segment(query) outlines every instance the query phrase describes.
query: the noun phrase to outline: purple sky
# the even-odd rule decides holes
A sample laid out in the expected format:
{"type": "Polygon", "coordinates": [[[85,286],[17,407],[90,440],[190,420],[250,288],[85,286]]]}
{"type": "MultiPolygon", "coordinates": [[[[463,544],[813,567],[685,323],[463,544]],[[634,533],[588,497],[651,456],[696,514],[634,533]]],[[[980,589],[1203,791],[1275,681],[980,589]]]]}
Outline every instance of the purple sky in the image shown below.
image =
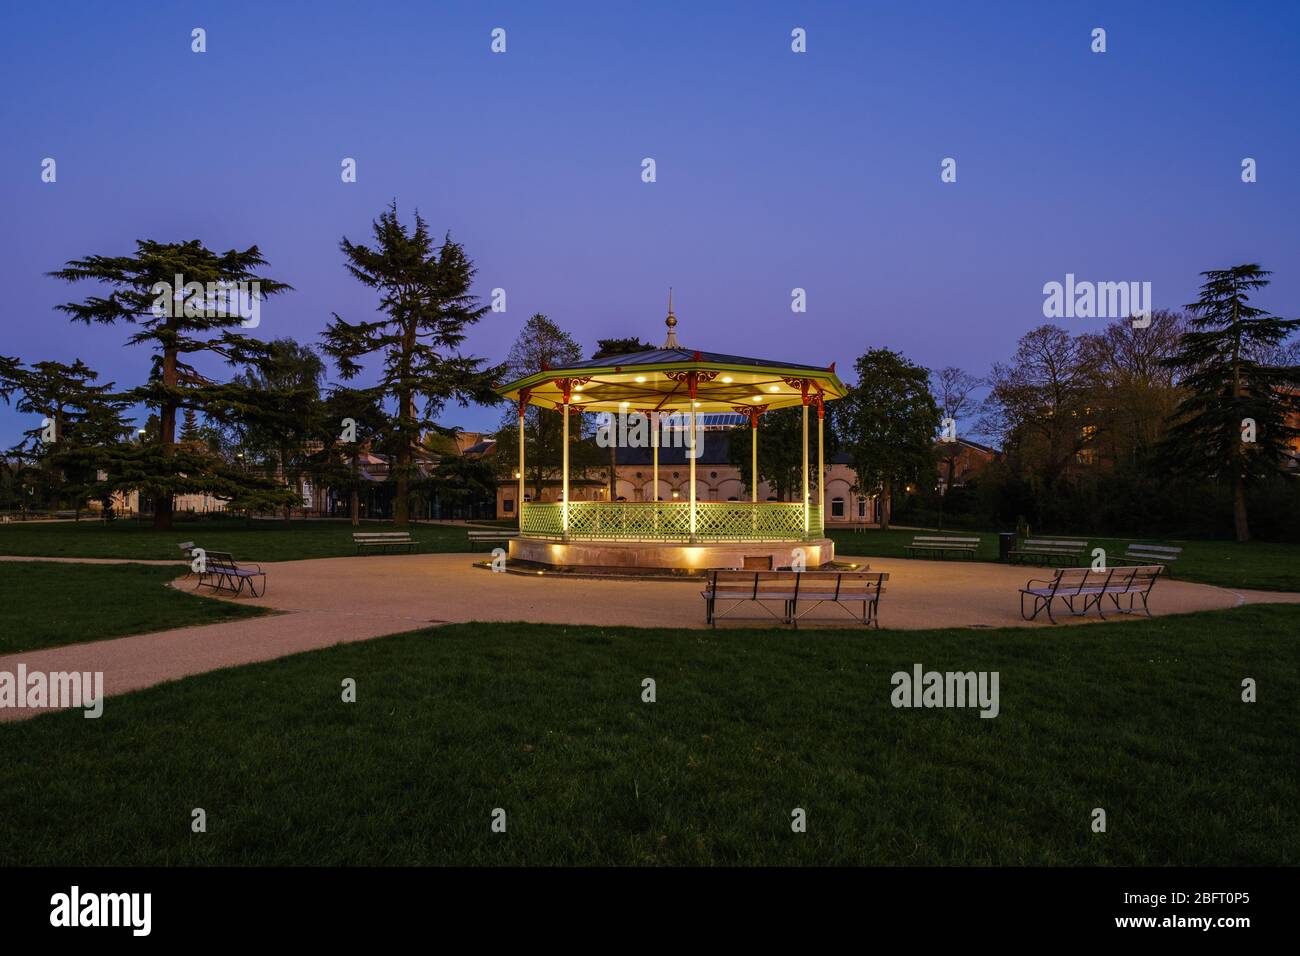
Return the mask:
{"type": "MultiPolygon", "coordinates": [[[[330,313],[367,317],[374,297],[343,273],[338,239],[366,240],[370,222],[393,197],[406,218],[417,205],[438,234],[449,229],[479,266],[478,292],[507,289],[509,312],[485,319],[467,349],[500,361],[530,313],[544,311],[591,350],[597,337],[635,334],[659,342],[668,285],[674,286],[679,337],[686,346],[848,368],[864,349],[887,345],[932,368],[955,363],[981,375],[1042,318],[1042,285],[1072,272],[1081,279],[1151,281],[1157,308],[1192,300],[1201,270],[1255,260],[1278,273],[1260,304],[1290,318],[1300,314],[1300,125],[1296,121],[1300,5],[1294,3],[558,4],[171,3],[10,4],[0,35],[0,272],[6,293],[0,351],[28,360],[81,358],[121,385],[143,381],[148,352],[123,346],[128,329],[75,326],[51,307],[92,292],[43,277],[73,256],[129,253],[134,239],[201,240],[214,250],[259,243],[274,275],[298,290],[265,304],[258,336],[315,342],[330,313]],[[508,53],[488,51],[493,27],[507,29],[508,53]],[[808,53],[790,52],[791,28],[807,29],[808,53]],[[790,312],[791,288],[807,289],[808,313],[790,312]],[[205,27],[209,52],[191,53],[190,30],[205,27]],[[358,183],[340,182],[342,158],[358,160],[358,183]],[[1258,160],[1258,183],[1241,183],[1242,158],[1258,160]],[[940,183],[942,158],[957,159],[957,183],[940,183]],[[40,182],[42,158],[57,159],[58,182],[40,182]],[[1107,29],[1107,53],[1090,52],[1092,28],[1107,29]],[[658,182],[641,182],[642,158],[656,159],[658,182]]],[[[490,429],[500,411],[449,409],[446,424],[490,429]]],[[[33,424],[0,405],[0,445],[33,424]]],[[[1060,323],[1082,332],[1104,322],[1073,318],[1060,323]]]]}

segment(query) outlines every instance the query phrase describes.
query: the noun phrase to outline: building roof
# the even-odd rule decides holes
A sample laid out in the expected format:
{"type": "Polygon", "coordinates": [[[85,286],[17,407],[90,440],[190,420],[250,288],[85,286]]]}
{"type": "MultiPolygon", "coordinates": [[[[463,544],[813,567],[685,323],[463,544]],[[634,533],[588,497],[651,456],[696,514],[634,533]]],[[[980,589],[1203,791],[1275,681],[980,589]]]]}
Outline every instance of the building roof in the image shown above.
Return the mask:
{"type": "Polygon", "coordinates": [[[673,327],[677,323],[669,308],[669,338],[663,347],[570,363],[558,368],[543,368],[497,389],[507,399],[548,408],[562,408],[565,402],[583,411],[634,411],[720,413],[803,405],[807,397],[812,401],[841,399],[847,391],[834,372],[834,364],[822,367],[685,348],[677,345],[673,327]]]}

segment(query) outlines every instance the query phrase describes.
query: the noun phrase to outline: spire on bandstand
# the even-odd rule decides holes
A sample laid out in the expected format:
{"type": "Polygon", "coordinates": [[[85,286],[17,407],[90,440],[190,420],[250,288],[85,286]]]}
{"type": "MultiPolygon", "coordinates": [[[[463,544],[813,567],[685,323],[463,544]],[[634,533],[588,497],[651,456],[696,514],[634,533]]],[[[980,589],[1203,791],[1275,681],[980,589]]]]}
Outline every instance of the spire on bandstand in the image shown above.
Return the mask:
{"type": "Polygon", "coordinates": [[[666,339],[662,347],[664,349],[677,349],[681,347],[676,339],[675,328],[677,324],[677,320],[673,312],[672,303],[672,290],[670,286],[669,293],[668,312],[665,324],[668,330],[666,339]]]}

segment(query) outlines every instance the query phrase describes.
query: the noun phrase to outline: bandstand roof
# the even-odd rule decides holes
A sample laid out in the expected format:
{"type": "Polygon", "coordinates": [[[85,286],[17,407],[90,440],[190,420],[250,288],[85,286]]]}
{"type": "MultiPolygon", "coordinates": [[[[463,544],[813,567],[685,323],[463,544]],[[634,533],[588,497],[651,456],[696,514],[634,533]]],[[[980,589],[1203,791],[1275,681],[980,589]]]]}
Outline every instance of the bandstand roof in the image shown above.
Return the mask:
{"type": "Polygon", "coordinates": [[[692,405],[690,394],[691,372],[696,380],[696,413],[745,411],[751,408],[778,408],[802,405],[805,381],[810,395],[829,401],[843,397],[847,390],[835,373],[833,363],[826,368],[683,348],[675,340],[676,319],[669,305],[668,338],[662,348],[583,361],[556,368],[545,368],[497,389],[505,398],[552,409],[561,406],[567,385],[571,404],[585,411],[635,411],[690,412],[692,405]]]}

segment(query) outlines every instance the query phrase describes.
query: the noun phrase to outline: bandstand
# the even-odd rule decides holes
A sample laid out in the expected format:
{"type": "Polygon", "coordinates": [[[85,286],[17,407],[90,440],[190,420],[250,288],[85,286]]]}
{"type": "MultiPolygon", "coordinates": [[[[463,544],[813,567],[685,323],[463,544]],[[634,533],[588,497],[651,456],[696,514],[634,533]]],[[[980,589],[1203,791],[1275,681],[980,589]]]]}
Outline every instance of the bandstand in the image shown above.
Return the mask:
{"type": "Polygon", "coordinates": [[[800,550],[807,567],[818,567],[834,558],[834,544],[824,536],[823,507],[813,503],[809,485],[814,479],[820,501],[823,485],[825,404],[846,394],[832,364],[823,368],[688,349],[678,345],[670,301],[664,347],[539,370],[498,390],[517,405],[519,421],[518,476],[519,536],[510,542],[510,559],[560,567],[686,569],[790,566],[800,550]],[[575,501],[570,499],[570,419],[577,414],[602,412],[618,416],[640,416],[653,453],[653,501],[575,501]],[[697,501],[697,415],[737,412],[749,420],[751,436],[751,501],[697,501]],[[757,459],[762,419],[770,410],[797,406],[803,409],[802,497],[798,502],[758,501],[757,459]],[[524,415],[529,404],[563,413],[563,454],[560,501],[525,501],[524,415]],[[688,500],[659,500],[659,450],[667,436],[665,422],[679,423],[690,471],[688,500]],[[816,474],[810,475],[810,417],[815,414],[816,474]]]}

